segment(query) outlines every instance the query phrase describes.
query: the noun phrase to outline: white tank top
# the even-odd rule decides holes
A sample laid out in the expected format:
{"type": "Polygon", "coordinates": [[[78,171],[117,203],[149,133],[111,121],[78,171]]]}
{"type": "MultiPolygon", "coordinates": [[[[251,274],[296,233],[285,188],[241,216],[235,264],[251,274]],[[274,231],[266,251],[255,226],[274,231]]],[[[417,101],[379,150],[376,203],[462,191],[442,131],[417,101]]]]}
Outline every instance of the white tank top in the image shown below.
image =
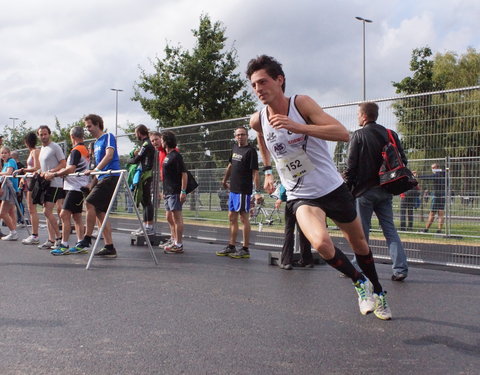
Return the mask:
{"type": "MultiPolygon", "coordinates": [[[[342,185],[343,180],[336,168],[329,153],[327,142],[321,139],[301,134],[292,133],[284,129],[275,130],[269,123],[267,106],[260,111],[260,120],[265,141],[272,158],[275,162],[278,171],[281,164],[288,166],[282,169],[287,173],[280,172],[280,179],[287,192],[287,200],[300,199],[315,199],[326,195],[342,185]],[[294,167],[297,171],[301,169],[305,174],[297,178],[295,173],[289,171],[294,167]],[[306,164],[311,166],[303,168],[306,164]],[[304,160],[305,154],[308,160],[304,160]],[[296,155],[300,157],[291,158],[296,155]]],[[[289,99],[288,117],[294,121],[303,124],[308,124],[295,106],[295,95],[289,99]]]]}

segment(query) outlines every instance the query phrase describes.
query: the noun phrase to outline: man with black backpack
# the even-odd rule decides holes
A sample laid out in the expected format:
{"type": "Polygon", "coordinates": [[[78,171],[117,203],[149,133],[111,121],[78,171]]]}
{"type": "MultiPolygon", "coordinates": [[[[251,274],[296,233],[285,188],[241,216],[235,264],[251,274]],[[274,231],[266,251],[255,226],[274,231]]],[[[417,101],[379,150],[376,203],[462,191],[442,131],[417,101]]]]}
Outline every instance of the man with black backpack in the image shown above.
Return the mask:
{"type": "MultiPolygon", "coordinates": [[[[368,242],[372,215],[375,212],[387,243],[393,265],[392,281],[402,281],[408,276],[408,268],[406,256],[404,249],[394,224],[392,204],[392,195],[380,186],[379,171],[383,161],[382,151],[389,138],[386,128],[376,123],[378,116],[378,105],[372,101],[359,104],[358,115],[358,122],[361,129],[355,131],[350,140],[348,152],[347,167],[345,174],[346,183],[357,200],[357,209],[362,222],[363,229],[368,242]]],[[[403,163],[407,164],[407,160],[397,134],[391,131],[396,143],[403,163]]]]}

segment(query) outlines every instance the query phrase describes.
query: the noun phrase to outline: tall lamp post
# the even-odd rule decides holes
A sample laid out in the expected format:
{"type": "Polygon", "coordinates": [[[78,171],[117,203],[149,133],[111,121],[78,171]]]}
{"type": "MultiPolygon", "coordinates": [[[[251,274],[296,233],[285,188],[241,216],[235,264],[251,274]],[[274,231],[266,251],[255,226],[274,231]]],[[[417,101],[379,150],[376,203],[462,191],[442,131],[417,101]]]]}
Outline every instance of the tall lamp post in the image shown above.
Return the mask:
{"type": "Polygon", "coordinates": [[[118,93],[123,91],[122,89],[118,89],[112,88],[111,91],[115,91],[116,97],[116,109],[115,126],[115,137],[117,137],[118,118],[118,93]]]}
{"type": "Polygon", "coordinates": [[[13,117],[8,118],[13,121],[12,122],[13,130],[15,129],[15,121],[19,119],[20,118],[13,117]]]}
{"type": "Polygon", "coordinates": [[[366,98],[366,79],[365,60],[365,24],[367,23],[371,23],[374,21],[357,16],[356,19],[362,22],[363,26],[363,99],[365,102],[366,98]]]}

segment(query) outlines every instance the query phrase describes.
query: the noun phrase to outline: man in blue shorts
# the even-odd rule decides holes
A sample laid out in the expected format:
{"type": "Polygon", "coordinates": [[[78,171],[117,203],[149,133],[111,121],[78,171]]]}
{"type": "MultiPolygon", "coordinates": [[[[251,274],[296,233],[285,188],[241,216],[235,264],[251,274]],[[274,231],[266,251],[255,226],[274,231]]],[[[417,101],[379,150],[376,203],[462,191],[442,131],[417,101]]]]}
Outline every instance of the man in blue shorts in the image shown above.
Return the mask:
{"type": "Polygon", "coordinates": [[[249,248],[250,228],[249,216],[251,193],[252,195],[252,185],[259,186],[258,162],[257,150],[248,144],[248,135],[247,130],[243,127],[239,127],[235,129],[234,135],[237,143],[234,145],[222,183],[225,188],[230,190],[229,197],[229,210],[230,236],[228,245],[221,251],[215,253],[219,256],[228,256],[235,259],[246,258],[250,258],[249,248]],[[238,250],[235,248],[237,238],[238,228],[238,218],[239,214],[243,225],[243,247],[238,250]]]}

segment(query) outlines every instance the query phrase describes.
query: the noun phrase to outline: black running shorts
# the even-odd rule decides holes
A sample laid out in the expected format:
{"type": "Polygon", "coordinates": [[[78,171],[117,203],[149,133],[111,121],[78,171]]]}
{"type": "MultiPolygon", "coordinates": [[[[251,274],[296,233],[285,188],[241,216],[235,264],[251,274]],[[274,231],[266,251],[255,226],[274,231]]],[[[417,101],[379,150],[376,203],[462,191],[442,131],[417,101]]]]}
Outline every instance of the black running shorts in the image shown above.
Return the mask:
{"type": "Polygon", "coordinates": [[[296,210],[303,205],[307,205],[321,208],[326,214],[326,216],[335,221],[341,223],[349,223],[355,220],[357,214],[354,197],[348,189],[345,183],[325,196],[313,199],[298,199],[290,201],[292,206],[293,211],[296,215],[296,210]]]}
{"type": "Polygon", "coordinates": [[[73,214],[81,213],[83,208],[83,204],[84,198],[83,193],[79,191],[67,190],[66,193],[66,197],[62,208],[65,210],[69,211],[73,214]]]}
{"type": "Polygon", "coordinates": [[[103,212],[107,212],[110,201],[113,195],[114,191],[119,179],[119,176],[109,176],[103,178],[95,185],[90,193],[86,198],[86,202],[91,204],[95,206],[96,210],[103,212]]]}
{"type": "Polygon", "coordinates": [[[57,202],[57,200],[66,198],[65,197],[65,192],[63,188],[57,187],[48,187],[45,193],[44,203],[45,202],[49,202],[53,203],[57,202]]]}

